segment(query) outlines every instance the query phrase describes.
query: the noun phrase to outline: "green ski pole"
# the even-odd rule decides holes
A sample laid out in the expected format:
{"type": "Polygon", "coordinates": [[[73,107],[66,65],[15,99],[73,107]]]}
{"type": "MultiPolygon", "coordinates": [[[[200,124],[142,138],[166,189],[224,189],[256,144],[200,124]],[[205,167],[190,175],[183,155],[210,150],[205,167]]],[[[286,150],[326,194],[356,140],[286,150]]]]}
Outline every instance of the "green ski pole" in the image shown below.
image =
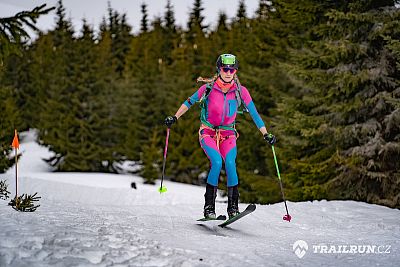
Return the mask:
{"type": "Polygon", "coordinates": [[[277,173],[279,180],[280,187],[286,210],[287,215],[283,216],[283,220],[290,222],[291,218],[288,211],[287,205],[284,194],[283,187],[281,179],[280,173],[276,156],[275,152],[274,145],[271,145],[274,158],[275,165],[276,167],[277,173]]]}

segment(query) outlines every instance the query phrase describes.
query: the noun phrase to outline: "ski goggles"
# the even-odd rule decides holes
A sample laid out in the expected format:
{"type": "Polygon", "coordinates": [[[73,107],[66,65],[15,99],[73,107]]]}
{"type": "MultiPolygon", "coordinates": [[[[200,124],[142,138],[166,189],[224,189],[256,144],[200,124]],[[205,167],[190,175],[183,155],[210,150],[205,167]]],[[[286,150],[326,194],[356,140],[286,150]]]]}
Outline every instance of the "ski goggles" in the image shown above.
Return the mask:
{"type": "Polygon", "coordinates": [[[235,73],[236,69],[233,68],[223,67],[222,66],[221,70],[226,73],[230,72],[230,74],[231,74],[235,73]]]}

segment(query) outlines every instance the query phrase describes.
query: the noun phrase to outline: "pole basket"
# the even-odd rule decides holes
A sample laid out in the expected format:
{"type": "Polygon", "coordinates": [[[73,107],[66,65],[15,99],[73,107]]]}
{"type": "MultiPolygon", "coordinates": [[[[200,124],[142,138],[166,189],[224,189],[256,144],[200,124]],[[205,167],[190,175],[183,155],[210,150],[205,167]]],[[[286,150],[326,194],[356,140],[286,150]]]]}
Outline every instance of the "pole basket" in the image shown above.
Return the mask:
{"type": "Polygon", "coordinates": [[[160,187],[159,187],[158,191],[161,193],[163,193],[167,192],[167,188],[164,186],[160,187]]]}

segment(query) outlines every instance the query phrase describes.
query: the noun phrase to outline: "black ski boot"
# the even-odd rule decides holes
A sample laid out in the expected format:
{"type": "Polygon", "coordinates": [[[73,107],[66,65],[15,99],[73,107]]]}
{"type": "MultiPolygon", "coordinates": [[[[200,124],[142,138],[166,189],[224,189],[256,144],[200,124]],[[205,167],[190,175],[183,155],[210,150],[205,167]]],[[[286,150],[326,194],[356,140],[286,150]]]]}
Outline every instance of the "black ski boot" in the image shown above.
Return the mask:
{"type": "Polygon", "coordinates": [[[229,218],[230,219],[240,213],[239,210],[238,205],[239,197],[238,186],[236,185],[237,186],[228,187],[228,205],[227,210],[229,218]]]}
{"type": "Polygon", "coordinates": [[[214,219],[216,218],[215,207],[215,201],[217,193],[217,187],[215,186],[213,186],[207,183],[206,187],[206,191],[204,195],[205,199],[204,212],[204,216],[205,218],[214,219]]]}

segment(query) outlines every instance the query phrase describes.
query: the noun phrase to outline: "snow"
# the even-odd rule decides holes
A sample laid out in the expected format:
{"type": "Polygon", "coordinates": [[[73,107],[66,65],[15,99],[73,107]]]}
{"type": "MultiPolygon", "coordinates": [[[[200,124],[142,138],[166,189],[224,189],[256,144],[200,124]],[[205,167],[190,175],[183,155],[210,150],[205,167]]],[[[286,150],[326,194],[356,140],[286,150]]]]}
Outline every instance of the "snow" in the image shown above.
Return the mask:
{"type": "MultiPolygon", "coordinates": [[[[217,227],[217,222],[196,223],[202,214],[204,188],[165,181],[168,192],[161,194],[157,191],[158,185],[144,185],[142,177],[127,174],[75,173],[53,172],[42,159],[50,157],[50,151],[36,143],[34,130],[22,134],[20,152],[22,156],[19,162],[19,193],[38,194],[41,198],[39,207],[36,212],[30,213],[17,212],[9,207],[6,201],[0,200],[0,266],[285,266],[400,266],[400,210],[354,201],[323,201],[288,203],[288,207],[293,219],[290,223],[282,220],[285,210],[283,203],[268,205],[257,205],[256,211],[226,228],[217,227]],[[313,253],[319,246],[324,246],[344,252],[343,246],[381,246],[383,253],[313,253]],[[298,240],[307,241],[308,249],[300,259],[294,252],[293,245],[298,240]],[[130,187],[132,182],[136,182],[137,190],[130,187]]],[[[15,194],[15,169],[11,168],[8,172],[0,175],[0,180],[7,180],[11,192],[15,194]]],[[[217,214],[226,214],[226,199],[217,196],[217,214]]],[[[244,209],[247,205],[242,203],[240,209],[244,209]]]]}

